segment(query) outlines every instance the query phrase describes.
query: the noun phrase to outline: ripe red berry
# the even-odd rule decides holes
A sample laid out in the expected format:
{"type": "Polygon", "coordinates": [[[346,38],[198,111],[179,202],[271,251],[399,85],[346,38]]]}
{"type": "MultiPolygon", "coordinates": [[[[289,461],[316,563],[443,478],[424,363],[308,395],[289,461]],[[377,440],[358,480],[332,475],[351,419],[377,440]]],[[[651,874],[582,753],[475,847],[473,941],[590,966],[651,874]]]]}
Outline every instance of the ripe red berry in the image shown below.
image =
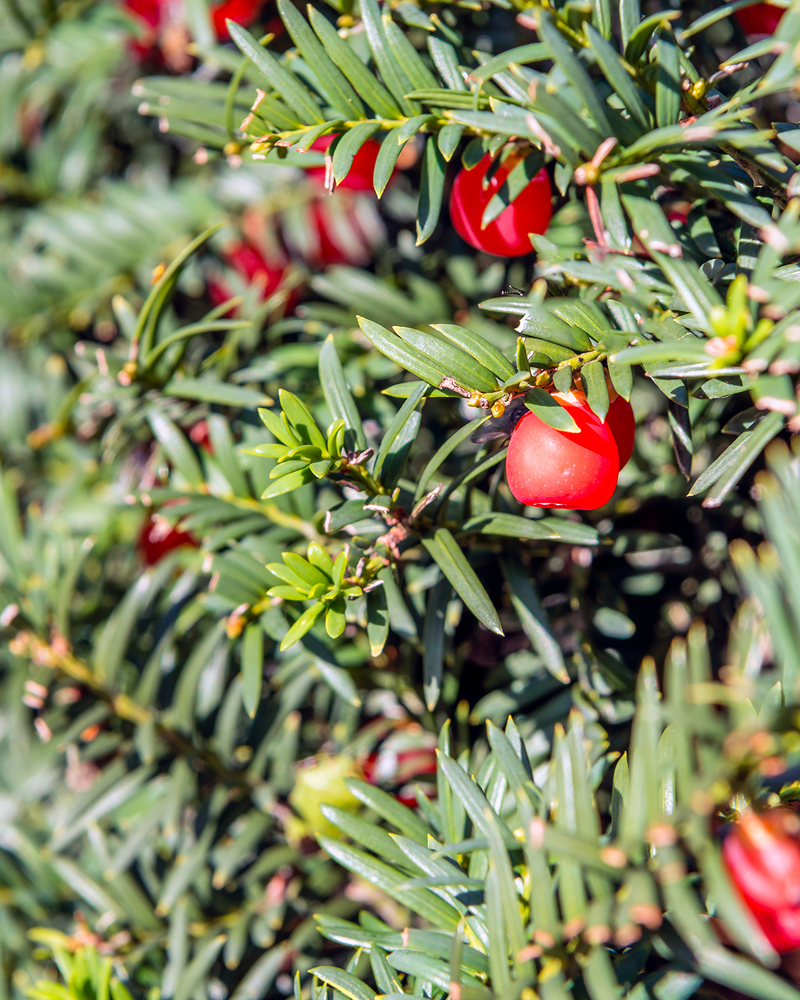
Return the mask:
{"type": "Polygon", "coordinates": [[[310,204],[309,217],[314,229],[315,244],[309,247],[308,260],[316,266],[328,266],[336,264],[363,265],[369,260],[372,254],[369,242],[359,226],[357,217],[352,213],[347,214],[344,227],[337,228],[337,212],[333,211],[333,200],[341,196],[334,194],[333,198],[323,197],[313,199],[310,204]]]}
{"type": "Polygon", "coordinates": [[[136,18],[142,28],[137,36],[129,39],[128,46],[130,51],[137,62],[142,63],[158,55],[158,30],[161,18],[161,5],[160,0],[123,0],[122,7],[136,18]]]}
{"type": "Polygon", "coordinates": [[[619,466],[620,470],[627,464],[633,451],[636,427],[633,411],[629,402],[612,391],[612,398],[606,420],[616,442],[619,455],[619,466]]]}
{"type": "Polygon", "coordinates": [[[734,15],[742,30],[748,35],[757,38],[772,36],[775,32],[786,9],[767,3],[755,3],[736,11],[734,15]]]}
{"type": "Polygon", "coordinates": [[[692,206],[689,202],[674,202],[665,212],[667,219],[671,222],[677,222],[682,225],[686,225],[688,221],[688,216],[692,206]]]}
{"type": "MultiPolygon", "coordinates": [[[[266,300],[280,285],[286,273],[286,266],[282,260],[268,261],[260,251],[247,243],[237,243],[228,247],[222,254],[224,260],[249,284],[255,283],[261,286],[261,300],[266,300]]],[[[207,282],[209,296],[215,305],[220,305],[234,294],[223,281],[213,278],[207,282]]],[[[290,308],[289,302],[286,308],[290,308]]]]}
{"type": "Polygon", "coordinates": [[[204,451],[210,456],[214,456],[214,449],[210,437],[208,422],[205,420],[200,420],[189,429],[188,435],[191,441],[204,451]]]}
{"type": "Polygon", "coordinates": [[[616,486],[619,470],[619,453],[611,428],[595,415],[580,393],[553,393],[555,399],[570,412],[579,429],[576,433],[566,433],[552,428],[531,412],[527,412],[517,423],[510,440],[506,460],[506,476],[511,493],[522,503],[533,506],[588,510],[597,509],[609,501],[616,486]]]}
{"type": "Polygon", "coordinates": [[[418,726],[411,725],[406,729],[392,733],[367,758],[362,765],[365,780],[392,792],[398,800],[411,808],[417,808],[415,788],[420,787],[429,798],[435,796],[435,787],[428,782],[417,779],[436,775],[436,752],[434,739],[420,730],[418,726]]]}
{"type": "MultiPolygon", "coordinates": [[[[177,71],[184,71],[189,65],[188,56],[182,51],[189,39],[188,30],[183,9],[175,0],[122,0],[122,6],[137,19],[145,30],[139,38],[132,40],[130,47],[136,58],[141,61],[165,58],[168,65],[177,71]],[[176,27],[181,31],[176,34],[176,27]]],[[[216,39],[221,42],[228,41],[230,37],[226,23],[227,18],[248,28],[256,21],[263,6],[263,0],[222,0],[222,2],[212,5],[210,11],[216,39]]]]}
{"type": "Polygon", "coordinates": [[[163,516],[153,512],[145,521],[140,532],[137,544],[138,551],[147,566],[152,566],[159,562],[167,553],[184,546],[199,547],[199,541],[189,532],[182,530],[179,525],[172,526],[163,516]]]}
{"type": "Polygon", "coordinates": [[[257,282],[263,286],[263,298],[268,297],[279,285],[285,273],[285,265],[283,261],[268,261],[261,252],[252,246],[245,243],[232,245],[224,254],[225,260],[250,282],[257,282]]]}
{"type": "Polygon", "coordinates": [[[759,814],[747,809],[724,837],[722,845],[722,857],[731,879],[747,907],[776,951],[782,954],[800,948],[800,816],[791,809],[775,808],[759,814]]]}
{"type": "MultiPolygon", "coordinates": [[[[350,169],[347,175],[338,183],[337,187],[362,192],[374,190],[373,183],[373,177],[375,165],[380,148],[380,143],[373,139],[368,139],[361,147],[355,155],[350,169]]],[[[334,141],[335,135],[325,135],[316,140],[309,149],[324,153],[334,141]]],[[[307,174],[324,186],[326,170],[324,166],[307,167],[307,174]]]]}
{"type": "Polygon", "coordinates": [[[500,256],[519,256],[533,252],[529,234],[544,234],[552,216],[552,196],[548,173],[543,169],[536,174],[510,205],[505,208],[497,218],[481,230],[481,220],[487,204],[499,190],[519,158],[512,154],[502,163],[489,181],[484,181],[494,158],[489,153],[471,170],[462,169],[455,178],[450,195],[449,207],[451,220],[458,234],[474,248],[500,256]]]}
{"type": "Polygon", "coordinates": [[[144,25],[155,28],[159,25],[161,17],[161,4],[160,0],[124,0],[123,7],[132,14],[144,25]]]}
{"type": "Polygon", "coordinates": [[[230,37],[226,23],[227,18],[242,26],[249,27],[255,22],[263,5],[262,0],[224,0],[224,2],[213,5],[210,9],[213,25],[217,39],[222,42],[228,41],[230,37]]]}

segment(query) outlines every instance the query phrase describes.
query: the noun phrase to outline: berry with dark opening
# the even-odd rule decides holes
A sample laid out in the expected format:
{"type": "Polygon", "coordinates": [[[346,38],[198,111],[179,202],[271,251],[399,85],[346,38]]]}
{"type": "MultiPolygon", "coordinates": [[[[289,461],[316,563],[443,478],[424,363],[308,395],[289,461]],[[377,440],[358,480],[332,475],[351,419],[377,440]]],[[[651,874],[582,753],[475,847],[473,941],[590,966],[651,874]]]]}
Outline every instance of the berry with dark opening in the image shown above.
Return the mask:
{"type": "Polygon", "coordinates": [[[724,837],[722,844],[722,858],[731,880],[754,918],[775,950],[782,954],[800,948],[800,815],[789,808],[773,808],[758,814],[749,808],[743,812],[724,837]]]}
{"type": "Polygon", "coordinates": [[[553,393],[554,398],[570,413],[578,427],[578,432],[568,433],[551,427],[530,411],[519,420],[511,436],[506,459],[506,478],[512,494],[523,504],[540,507],[592,510],[603,506],[612,496],[617,483],[619,468],[619,452],[611,428],[600,420],[589,407],[582,392],[553,393]]]}
{"type": "Polygon", "coordinates": [[[533,252],[529,234],[543,234],[548,227],[552,214],[552,193],[549,177],[544,169],[539,171],[513,201],[499,215],[482,230],[481,225],[483,214],[489,202],[502,186],[511,170],[519,160],[519,156],[512,153],[503,161],[489,181],[485,183],[486,175],[494,159],[489,153],[471,170],[462,169],[456,177],[451,190],[449,203],[450,217],[454,227],[461,237],[474,248],[499,256],[514,257],[533,252]]]}

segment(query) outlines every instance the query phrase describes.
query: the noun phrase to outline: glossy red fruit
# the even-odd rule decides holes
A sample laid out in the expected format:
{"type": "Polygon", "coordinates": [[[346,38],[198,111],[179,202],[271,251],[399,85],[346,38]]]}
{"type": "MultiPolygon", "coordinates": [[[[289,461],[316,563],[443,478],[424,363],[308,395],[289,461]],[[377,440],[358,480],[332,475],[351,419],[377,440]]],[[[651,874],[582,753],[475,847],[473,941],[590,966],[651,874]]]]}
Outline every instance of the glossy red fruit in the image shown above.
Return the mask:
{"type": "MultiPolygon", "coordinates": [[[[248,284],[257,283],[261,288],[261,300],[265,300],[277,290],[286,273],[286,267],[283,261],[268,261],[260,251],[247,243],[238,243],[230,246],[222,253],[223,258],[233,269],[237,271],[248,284]]],[[[220,305],[234,294],[222,280],[211,279],[207,283],[209,296],[215,305],[220,305]]]]}
{"type": "Polygon", "coordinates": [[[327,196],[312,200],[309,214],[316,238],[316,245],[311,247],[308,255],[311,263],[317,266],[328,266],[336,264],[363,265],[369,260],[372,254],[369,244],[358,224],[357,216],[349,212],[343,232],[337,231],[336,213],[331,202],[339,196],[335,194],[332,199],[327,196]]]}
{"type": "Polygon", "coordinates": [[[281,261],[269,262],[259,250],[246,243],[233,244],[224,253],[225,260],[250,282],[257,282],[263,286],[265,298],[277,288],[285,273],[285,264],[281,261]]]}
{"type": "Polygon", "coordinates": [[[124,0],[123,7],[132,14],[144,25],[155,28],[159,25],[161,18],[161,14],[162,4],[161,0],[124,0]]]}
{"type": "Polygon", "coordinates": [[[543,169],[535,175],[513,202],[504,209],[496,219],[481,230],[481,220],[487,204],[499,190],[518,158],[513,155],[507,157],[484,188],[486,174],[494,159],[488,154],[471,170],[462,169],[455,178],[450,195],[449,207],[451,220],[458,234],[474,248],[496,255],[509,257],[522,255],[533,252],[529,234],[543,234],[548,227],[552,214],[552,194],[548,173],[543,169]]]}
{"type": "MultiPolygon", "coordinates": [[[[380,143],[373,139],[368,139],[357,152],[348,173],[342,181],[336,187],[360,192],[374,191],[373,182],[373,174],[380,147],[380,143]]],[[[309,149],[314,151],[321,152],[326,151],[336,137],[332,135],[325,135],[316,140],[309,149]]],[[[324,166],[307,167],[307,174],[324,186],[326,170],[324,166]]]]}
{"type": "Polygon", "coordinates": [[[619,452],[609,424],[601,422],[588,406],[581,393],[553,393],[557,401],[569,411],[579,428],[577,433],[565,433],[551,427],[529,411],[518,422],[511,436],[506,459],[506,478],[512,494],[523,504],[540,507],[591,510],[601,507],[611,498],[617,483],[619,468],[619,452]]]}
{"type": "Polygon", "coordinates": [[[226,23],[227,18],[244,27],[250,27],[257,19],[263,5],[263,0],[224,0],[224,2],[213,5],[210,9],[212,21],[217,39],[222,42],[228,41],[230,37],[226,23]]]}
{"type": "Polygon", "coordinates": [[[137,544],[138,551],[147,566],[152,566],[159,562],[167,553],[184,546],[199,547],[199,541],[189,532],[182,530],[179,525],[172,526],[161,514],[153,513],[145,522],[142,527],[137,544]]]}
{"type": "Polygon", "coordinates": [[[436,758],[435,741],[412,726],[408,730],[396,732],[388,736],[376,750],[372,752],[362,765],[365,780],[392,792],[399,801],[410,808],[417,808],[415,789],[419,787],[430,798],[435,796],[435,786],[419,779],[436,775],[436,758]]]}
{"type": "Polygon", "coordinates": [[[613,397],[606,417],[606,421],[613,435],[617,445],[619,457],[619,466],[620,470],[627,464],[633,451],[636,427],[633,411],[629,402],[619,395],[612,393],[613,397]]]}
{"type": "Polygon", "coordinates": [[[731,879],[747,907],[776,951],[782,954],[800,948],[800,816],[789,808],[774,808],[761,813],[745,810],[722,841],[722,857],[731,879]]]}
{"type": "Polygon", "coordinates": [[[775,6],[768,3],[756,3],[735,11],[734,15],[742,30],[748,35],[757,38],[770,36],[774,34],[785,12],[785,8],[775,6]]]}

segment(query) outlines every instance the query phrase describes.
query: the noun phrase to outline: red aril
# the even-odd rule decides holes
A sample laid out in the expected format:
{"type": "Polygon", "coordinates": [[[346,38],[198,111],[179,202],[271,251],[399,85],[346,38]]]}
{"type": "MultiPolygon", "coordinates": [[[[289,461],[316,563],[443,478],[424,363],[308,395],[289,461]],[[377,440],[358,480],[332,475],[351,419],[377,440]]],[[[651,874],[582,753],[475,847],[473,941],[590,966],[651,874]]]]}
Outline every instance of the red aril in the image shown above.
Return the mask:
{"type": "Polygon", "coordinates": [[[250,282],[256,282],[263,286],[264,298],[277,288],[286,271],[283,262],[269,262],[259,250],[245,243],[240,243],[229,247],[224,253],[225,260],[250,282]]]}
{"type": "MultiPolygon", "coordinates": [[[[374,190],[373,183],[373,174],[380,147],[380,143],[372,139],[367,139],[355,155],[350,169],[347,175],[338,183],[337,187],[362,192],[374,190]]],[[[316,140],[309,148],[314,151],[325,152],[337,136],[331,135],[325,135],[316,140]]],[[[307,174],[324,186],[326,172],[324,166],[307,167],[307,174]]]]}
{"type": "Polygon", "coordinates": [[[485,208],[504,183],[510,171],[520,159],[514,153],[508,156],[486,184],[485,179],[494,158],[488,154],[471,170],[462,169],[455,178],[450,195],[449,207],[451,220],[458,234],[474,248],[499,256],[519,256],[533,252],[529,234],[544,234],[552,216],[552,193],[548,174],[544,169],[540,170],[514,200],[497,218],[481,230],[481,221],[485,208]]]}
{"type": "MultiPolygon", "coordinates": [[[[139,61],[170,55],[170,47],[183,47],[189,39],[185,13],[181,5],[172,0],[123,0],[123,5],[146,29],[140,37],[132,41],[131,49],[139,61]]],[[[209,7],[215,35],[218,41],[227,42],[230,37],[226,23],[227,18],[248,28],[257,20],[263,6],[263,0],[224,0],[209,7]]],[[[177,52],[172,52],[172,59],[166,58],[167,64],[177,71],[188,69],[187,55],[177,52]],[[178,60],[186,65],[172,65],[180,54],[184,57],[178,60]]]]}
{"type": "Polygon", "coordinates": [[[435,776],[437,770],[435,738],[421,730],[418,725],[413,724],[403,729],[392,733],[362,763],[365,780],[392,793],[401,802],[411,808],[417,808],[415,788],[420,787],[429,798],[435,796],[435,785],[417,779],[435,776]]]}
{"type": "Polygon", "coordinates": [[[203,450],[210,456],[214,456],[214,449],[210,437],[209,427],[207,420],[203,419],[194,424],[189,430],[188,435],[191,441],[203,450]]]}
{"type": "Polygon", "coordinates": [[[166,554],[176,549],[186,546],[198,548],[200,542],[189,532],[182,530],[178,524],[173,526],[161,515],[153,512],[143,524],[137,543],[138,550],[147,566],[152,566],[159,562],[166,554]]]}
{"type": "Polygon", "coordinates": [[[691,212],[693,205],[691,201],[681,199],[679,196],[673,200],[663,205],[665,214],[667,218],[671,223],[675,222],[681,225],[687,225],[689,213],[691,212]]]}
{"type": "Polygon", "coordinates": [[[161,18],[161,0],[124,0],[122,5],[124,9],[134,16],[141,26],[141,30],[138,36],[129,39],[128,46],[136,61],[141,63],[158,54],[158,30],[161,18]]]}
{"type": "Polygon", "coordinates": [[[636,427],[633,411],[629,402],[623,397],[612,392],[612,398],[606,420],[616,442],[619,455],[619,466],[620,470],[627,464],[633,451],[636,427]]]}
{"type": "Polygon", "coordinates": [[[211,6],[210,11],[215,32],[217,39],[222,42],[228,41],[230,37],[226,22],[227,18],[244,27],[249,27],[256,21],[263,5],[262,0],[224,0],[224,2],[211,6]]]}
{"type": "Polygon", "coordinates": [[[722,841],[722,858],[729,875],[745,904],[776,951],[782,954],[800,948],[800,817],[795,811],[785,808],[773,808],[759,814],[750,809],[744,810],[722,841]]]}
{"type": "Polygon", "coordinates": [[[122,0],[122,5],[138,20],[145,30],[136,38],[130,39],[130,49],[138,60],[164,66],[172,72],[183,73],[191,67],[192,57],[188,50],[190,39],[188,24],[181,0],[122,0]]]}
{"type": "Polygon", "coordinates": [[[343,224],[337,226],[337,215],[341,222],[341,214],[335,211],[334,200],[341,197],[337,192],[331,197],[324,196],[312,200],[310,204],[309,218],[314,230],[315,241],[308,254],[310,262],[317,266],[328,266],[336,264],[363,265],[369,260],[372,252],[366,238],[359,227],[355,213],[348,213],[344,216],[343,224]]]}
{"type": "Polygon", "coordinates": [[[756,39],[770,36],[774,34],[786,9],[767,3],[755,3],[736,11],[734,15],[743,32],[756,39]]]}
{"type": "Polygon", "coordinates": [[[554,398],[570,413],[578,427],[578,432],[568,433],[557,430],[529,411],[518,422],[510,439],[506,460],[506,478],[512,494],[523,504],[540,507],[592,510],[603,506],[612,496],[617,483],[619,468],[619,452],[609,424],[601,422],[589,407],[581,393],[553,393],[554,398]]]}
{"type": "Polygon", "coordinates": [[[160,0],[124,0],[123,7],[140,21],[144,25],[155,28],[159,25],[161,18],[161,4],[160,0]]]}
{"type": "MultiPolygon", "coordinates": [[[[223,259],[249,284],[255,283],[261,287],[261,300],[265,300],[278,289],[286,273],[286,267],[283,261],[268,261],[258,249],[246,243],[238,243],[230,246],[222,253],[223,259]]],[[[220,305],[234,294],[223,280],[213,278],[207,281],[207,289],[212,302],[216,305],[220,305]]],[[[287,308],[291,307],[287,301],[287,308]]]]}

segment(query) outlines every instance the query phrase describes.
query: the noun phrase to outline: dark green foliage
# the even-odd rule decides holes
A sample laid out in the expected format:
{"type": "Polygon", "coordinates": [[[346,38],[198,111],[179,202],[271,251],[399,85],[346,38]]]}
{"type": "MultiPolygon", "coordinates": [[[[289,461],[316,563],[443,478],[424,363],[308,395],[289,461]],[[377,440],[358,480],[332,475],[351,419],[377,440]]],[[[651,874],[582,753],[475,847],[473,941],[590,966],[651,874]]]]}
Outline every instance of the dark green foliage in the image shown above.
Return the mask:
{"type": "Polygon", "coordinates": [[[7,0],[0,14],[0,618],[4,642],[0,691],[0,996],[61,1000],[242,1000],[293,995],[299,1000],[417,996],[453,1000],[744,996],[778,1000],[800,994],[728,881],[719,854],[720,827],[746,805],[796,801],[800,572],[797,385],[800,233],[795,162],[800,10],[789,7],[773,39],[749,42],[729,5],[642,12],[636,0],[539,6],[513,3],[276,5],[284,24],[229,25],[232,44],[216,43],[208,5],[188,2],[180,45],[164,36],[137,67],[129,35],[136,18],[114,5],[7,0]],[[520,507],[503,481],[506,440],[525,407],[568,434],[576,427],[551,391],[581,391],[602,420],[616,392],[634,403],[637,448],[609,505],[591,514],[520,507]],[[552,226],[513,264],[466,251],[449,224],[446,199],[453,173],[512,146],[525,155],[484,210],[492,222],[544,164],[558,192],[552,226]],[[338,183],[377,139],[371,191],[325,191],[304,169],[327,165],[338,183]],[[151,538],[185,542],[150,561],[151,538]],[[336,136],[325,156],[309,147],[324,135],[336,136]]]}

